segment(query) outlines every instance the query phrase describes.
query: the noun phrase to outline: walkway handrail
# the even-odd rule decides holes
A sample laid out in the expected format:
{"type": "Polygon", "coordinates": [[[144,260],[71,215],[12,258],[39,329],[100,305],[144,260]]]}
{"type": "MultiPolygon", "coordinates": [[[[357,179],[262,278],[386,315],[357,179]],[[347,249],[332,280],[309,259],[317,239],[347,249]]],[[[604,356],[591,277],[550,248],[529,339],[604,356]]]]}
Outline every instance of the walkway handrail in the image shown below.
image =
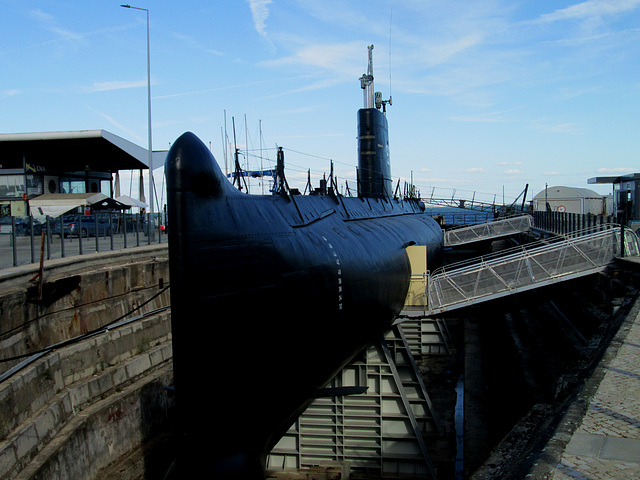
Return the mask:
{"type": "Polygon", "coordinates": [[[483,240],[498,238],[528,231],[534,225],[533,216],[525,214],[516,216],[508,217],[472,225],[449,229],[444,232],[444,242],[445,246],[462,245],[483,240]]]}
{"type": "Polygon", "coordinates": [[[601,228],[591,228],[586,232],[576,232],[560,241],[536,246],[535,248],[524,248],[499,256],[476,258],[475,262],[463,264],[455,268],[440,269],[429,276],[427,287],[428,315],[477,303],[561,281],[583,276],[603,270],[617,257],[623,256],[621,249],[624,244],[625,255],[640,256],[640,244],[638,238],[631,229],[609,225],[601,228]]]}

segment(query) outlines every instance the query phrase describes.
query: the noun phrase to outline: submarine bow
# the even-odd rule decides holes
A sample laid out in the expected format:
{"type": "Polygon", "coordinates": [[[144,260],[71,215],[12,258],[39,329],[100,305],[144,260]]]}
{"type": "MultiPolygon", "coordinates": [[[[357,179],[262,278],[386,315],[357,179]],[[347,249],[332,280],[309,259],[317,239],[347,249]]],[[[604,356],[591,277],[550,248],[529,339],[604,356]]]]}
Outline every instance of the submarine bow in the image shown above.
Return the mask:
{"type": "MultiPolygon", "coordinates": [[[[224,175],[208,148],[193,133],[185,133],[170,147],[165,166],[168,196],[168,223],[175,394],[179,436],[175,478],[263,478],[266,455],[327,382],[360,351],[382,336],[404,305],[411,274],[406,245],[427,245],[428,262],[435,267],[442,252],[442,231],[436,222],[424,213],[419,201],[393,199],[377,193],[371,197],[309,196],[287,194],[269,195],[250,195],[237,191],[224,175]]],[[[359,114],[359,119],[378,116],[374,115],[359,114]]]]}

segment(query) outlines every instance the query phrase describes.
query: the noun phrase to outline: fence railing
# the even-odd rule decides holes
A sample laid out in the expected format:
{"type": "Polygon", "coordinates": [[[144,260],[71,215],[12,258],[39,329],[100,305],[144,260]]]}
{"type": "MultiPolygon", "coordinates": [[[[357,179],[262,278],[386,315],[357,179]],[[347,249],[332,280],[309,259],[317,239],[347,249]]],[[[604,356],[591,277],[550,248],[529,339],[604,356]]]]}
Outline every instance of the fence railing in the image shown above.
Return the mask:
{"type": "Polygon", "coordinates": [[[64,215],[57,217],[0,217],[0,269],[39,262],[41,257],[45,260],[112,250],[117,250],[167,242],[167,238],[158,213],[154,216],[124,213],[107,214],[101,213],[90,215],[64,215]],[[70,217],[76,217],[75,221],[70,217]]]}
{"type": "Polygon", "coordinates": [[[618,223],[615,216],[608,216],[589,214],[582,214],[562,212],[534,211],[533,215],[535,227],[552,232],[560,234],[565,234],[586,229],[587,228],[601,225],[618,223]]]}
{"type": "Polygon", "coordinates": [[[528,246],[508,251],[499,256],[483,257],[462,264],[452,265],[436,270],[429,277],[427,291],[428,311],[432,314],[476,303],[600,271],[612,262],[615,257],[629,255],[636,256],[640,255],[640,242],[634,232],[627,228],[622,228],[618,225],[602,225],[589,227],[585,230],[561,237],[552,243],[540,242],[536,247],[528,246]]]}
{"type": "Polygon", "coordinates": [[[462,245],[488,239],[492,239],[524,232],[528,231],[533,224],[533,218],[529,215],[520,215],[458,228],[449,229],[444,232],[444,242],[445,246],[449,246],[462,245]]]}

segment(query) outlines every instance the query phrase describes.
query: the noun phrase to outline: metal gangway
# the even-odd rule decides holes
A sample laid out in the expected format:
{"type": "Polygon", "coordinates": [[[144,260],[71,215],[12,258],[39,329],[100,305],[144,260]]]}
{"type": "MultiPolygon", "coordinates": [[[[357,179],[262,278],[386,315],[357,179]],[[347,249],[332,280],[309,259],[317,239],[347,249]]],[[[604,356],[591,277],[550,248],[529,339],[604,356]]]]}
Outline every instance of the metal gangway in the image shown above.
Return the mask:
{"type": "Polygon", "coordinates": [[[446,247],[462,245],[479,241],[498,238],[528,231],[534,224],[532,215],[520,215],[486,222],[452,229],[444,231],[444,246],[446,247]]]}
{"type": "Polygon", "coordinates": [[[620,257],[624,248],[624,256],[640,256],[640,248],[638,236],[630,229],[611,224],[604,224],[556,238],[552,241],[545,240],[507,250],[500,253],[450,265],[436,270],[428,276],[426,317],[432,315],[563,281],[569,280],[604,270],[616,257],[620,257]]]}

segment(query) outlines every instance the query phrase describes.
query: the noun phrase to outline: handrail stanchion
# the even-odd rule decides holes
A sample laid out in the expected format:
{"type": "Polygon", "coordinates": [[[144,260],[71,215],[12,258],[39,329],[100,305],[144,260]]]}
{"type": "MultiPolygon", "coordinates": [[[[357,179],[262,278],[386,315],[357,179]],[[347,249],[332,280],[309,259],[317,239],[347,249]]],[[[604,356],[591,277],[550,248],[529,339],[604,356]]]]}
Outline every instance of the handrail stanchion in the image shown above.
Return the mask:
{"type": "Polygon", "coordinates": [[[29,217],[30,239],[31,261],[31,263],[35,263],[35,249],[33,220],[33,216],[31,214],[29,217]]]}
{"type": "Polygon", "coordinates": [[[122,229],[123,239],[123,246],[125,250],[127,247],[127,218],[126,214],[123,209],[120,213],[120,228],[122,229]]]}
{"type": "Polygon", "coordinates": [[[139,235],[140,231],[140,214],[136,212],[135,232],[136,230],[136,246],[140,247],[140,239],[139,235]]]}
{"type": "Polygon", "coordinates": [[[96,252],[99,252],[99,229],[97,213],[96,211],[93,212],[94,216],[95,236],[95,240],[96,252]]]}
{"type": "MultiPolygon", "coordinates": [[[[47,260],[51,260],[51,224],[49,215],[46,216],[47,243],[46,241],[47,251],[47,260]]],[[[62,216],[60,216],[61,228],[61,238],[63,242],[64,237],[62,227],[63,229],[62,216]]],[[[62,256],[64,256],[64,249],[62,249],[62,256]]]]}
{"type": "Polygon", "coordinates": [[[17,255],[17,247],[16,226],[16,221],[15,216],[12,215],[11,218],[12,231],[11,232],[13,256],[13,266],[17,266],[18,262],[17,255]]]}
{"type": "Polygon", "coordinates": [[[78,226],[77,231],[78,229],[79,249],[79,255],[83,255],[83,250],[82,229],[82,214],[78,214],[78,226]]]}

